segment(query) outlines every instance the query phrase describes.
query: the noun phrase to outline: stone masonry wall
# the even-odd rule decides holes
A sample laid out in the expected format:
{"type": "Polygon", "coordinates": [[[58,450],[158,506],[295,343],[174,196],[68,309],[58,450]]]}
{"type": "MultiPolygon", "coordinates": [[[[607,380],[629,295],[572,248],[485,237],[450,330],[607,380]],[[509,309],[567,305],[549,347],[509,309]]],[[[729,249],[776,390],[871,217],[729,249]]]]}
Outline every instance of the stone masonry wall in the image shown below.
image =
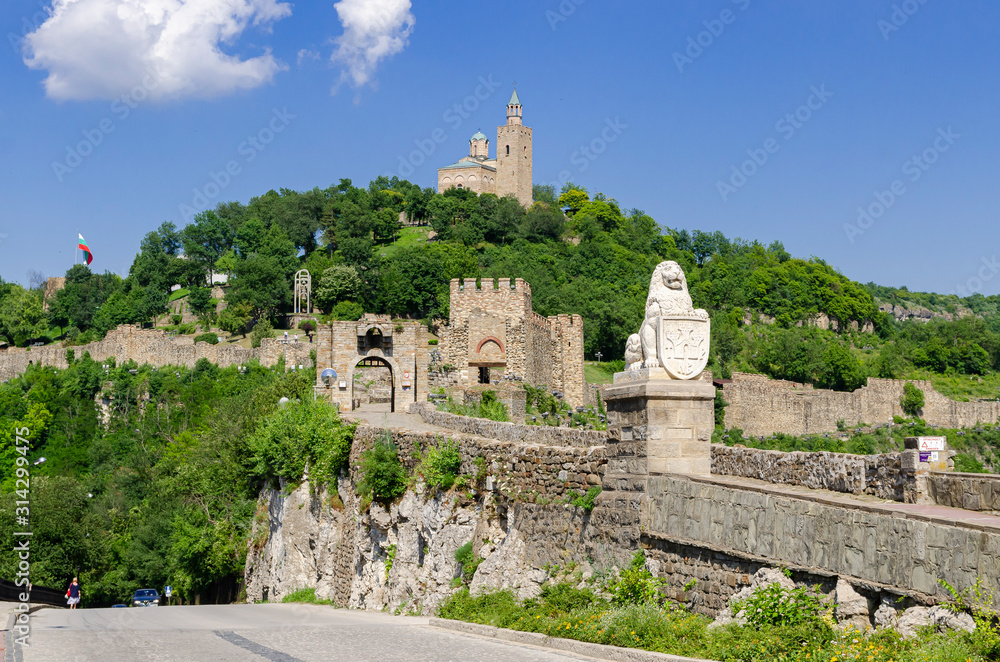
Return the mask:
{"type": "Polygon", "coordinates": [[[936,504],[946,506],[976,511],[1000,512],[1000,476],[992,474],[979,474],[934,472],[929,475],[926,482],[928,494],[936,504]]]}
{"type": "Polygon", "coordinates": [[[904,414],[899,404],[905,382],[910,381],[924,392],[925,400],[922,416],[929,424],[947,428],[970,427],[980,423],[995,423],[1000,415],[1000,401],[957,402],[942,395],[928,381],[869,379],[868,385],[853,392],[837,392],[781,380],[772,380],[762,375],[734,373],[732,382],[723,387],[723,396],[727,403],[725,421],[726,428],[741,428],[745,434],[755,436],[779,433],[802,435],[837,431],[838,419],[850,425],[884,423],[904,414]]]}
{"type": "Polygon", "coordinates": [[[285,343],[278,339],[265,339],[260,348],[251,349],[225,344],[212,345],[204,342],[195,343],[192,336],[171,337],[159,329],[143,329],[130,325],[123,325],[109,332],[103,340],[70,348],[55,346],[36,348],[14,348],[0,351],[0,382],[12,379],[23,373],[30,364],[50,366],[63,369],[68,367],[66,356],[67,349],[73,349],[77,358],[88,352],[95,361],[103,361],[113,356],[119,364],[131,360],[140,365],[180,365],[192,368],[202,357],[222,367],[249,363],[255,360],[265,366],[275,366],[284,355],[287,365],[312,366],[310,353],[316,346],[307,342],[285,343]]]}
{"type": "Polygon", "coordinates": [[[499,422],[456,415],[436,410],[432,404],[419,403],[411,407],[410,412],[419,414],[426,423],[468,434],[514,443],[535,444],[581,448],[604,447],[607,435],[600,431],[542,426],[533,426],[499,422]]]}
{"type": "Polygon", "coordinates": [[[450,286],[450,316],[448,325],[440,329],[441,364],[454,366],[462,384],[474,383],[478,376],[474,371],[476,365],[503,365],[505,375],[514,376],[531,384],[562,392],[567,402],[573,407],[586,405],[585,383],[583,364],[583,321],[579,315],[562,315],[545,318],[533,312],[530,285],[522,279],[486,278],[477,284],[474,280],[452,279],[450,286]]]}
{"type": "MultiPolygon", "coordinates": [[[[558,446],[494,440],[460,434],[448,436],[458,444],[462,457],[462,474],[475,475],[481,470],[476,458],[485,458],[487,474],[500,492],[518,500],[535,500],[540,496],[549,501],[566,497],[568,492],[584,493],[592,486],[600,484],[606,462],[604,446],[588,447],[558,446]]],[[[410,473],[415,469],[423,452],[445,440],[433,433],[421,433],[398,429],[390,429],[393,440],[399,450],[399,457],[410,473]]],[[[382,429],[368,426],[357,427],[351,453],[351,466],[356,480],[361,454],[386,432],[382,429]]]]}
{"type": "Polygon", "coordinates": [[[915,596],[946,598],[948,594],[937,581],[942,578],[955,587],[972,586],[980,576],[987,591],[1000,591],[1000,530],[983,527],[959,527],[931,517],[893,513],[874,504],[865,508],[847,508],[819,498],[794,498],[761,490],[738,489],[713,482],[711,478],[664,476],[650,476],[648,531],[661,538],[739,557],[824,574],[836,574],[856,585],[889,588],[915,596]]]}
{"type": "Polygon", "coordinates": [[[776,484],[799,485],[811,488],[854,494],[866,494],[901,502],[906,501],[906,492],[913,490],[913,477],[903,470],[900,452],[868,456],[826,452],[783,452],[712,444],[712,474],[738,476],[762,480],[776,484]]]}

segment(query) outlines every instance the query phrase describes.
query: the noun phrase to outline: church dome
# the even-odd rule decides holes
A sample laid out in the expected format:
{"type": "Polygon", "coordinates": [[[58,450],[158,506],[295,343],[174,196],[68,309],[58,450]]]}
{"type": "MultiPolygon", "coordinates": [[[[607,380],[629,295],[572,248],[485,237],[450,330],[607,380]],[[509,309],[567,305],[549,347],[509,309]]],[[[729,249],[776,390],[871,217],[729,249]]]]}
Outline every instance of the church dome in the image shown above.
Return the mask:
{"type": "Polygon", "coordinates": [[[477,133],[473,135],[471,139],[472,141],[481,140],[487,140],[487,136],[482,133],[481,131],[477,131],[477,133]]]}

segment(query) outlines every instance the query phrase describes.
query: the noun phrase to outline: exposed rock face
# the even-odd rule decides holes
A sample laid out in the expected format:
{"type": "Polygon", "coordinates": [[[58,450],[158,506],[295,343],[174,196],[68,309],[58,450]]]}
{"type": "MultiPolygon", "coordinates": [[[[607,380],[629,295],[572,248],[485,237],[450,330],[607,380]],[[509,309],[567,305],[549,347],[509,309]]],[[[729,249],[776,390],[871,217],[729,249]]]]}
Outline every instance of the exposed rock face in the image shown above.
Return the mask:
{"type": "Polygon", "coordinates": [[[455,558],[455,551],[472,539],[481,518],[480,507],[459,505],[454,495],[435,495],[426,499],[411,490],[406,493],[400,502],[387,509],[377,504],[372,504],[367,514],[359,516],[354,524],[356,535],[354,549],[355,569],[348,606],[357,609],[381,609],[433,613],[439,603],[453,592],[452,581],[461,574],[461,567],[455,558]]]}
{"type": "Polygon", "coordinates": [[[874,615],[874,623],[877,628],[896,628],[898,620],[898,611],[893,605],[892,600],[887,596],[883,595],[879,606],[874,615]]]}
{"type": "Polygon", "coordinates": [[[265,538],[259,527],[267,526],[266,543],[248,554],[246,572],[248,601],[277,600],[301,588],[315,588],[317,597],[351,608],[431,613],[454,591],[453,580],[461,575],[461,566],[455,558],[456,549],[475,539],[479,555],[489,555],[507,536],[500,525],[491,494],[481,501],[460,503],[456,494],[425,494],[422,489],[408,491],[400,501],[387,508],[375,503],[362,514],[352,481],[341,479],[342,504],[325,489],[312,494],[308,481],[284,495],[285,488],[264,492],[261,504],[266,510],[266,521],[255,521],[254,540],[265,538]]]}
{"type": "Polygon", "coordinates": [[[314,495],[311,491],[308,479],[297,488],[284,495],[287,486],[283,483],[278,490],[268,490],[259,505],[259,515],[266,513],[266,520],[262,521],[260,516],[255,520],[253,540],[266,540],[262,547],[251,549],[247,557],[245,576],[248,601],[277,600],[299,589],[316,587],[321,559],[342,542],[348,520],[345,513],[330,506],[330,496],[325,489],[314,495]],[[260,528],[265,526],[267,530],[266,535],[260,528]]]}
{"type": "Polygon", "coordinates": [[[904,638],[911,638],[917,636],[917,631],[920,627],[933,626],[939,631],[954,630],[963,630],[971,633],[975,628],[975,623],[971,616],[965,613],[956,613],[942,606],[934,606],[932,607],[913,607],[904,611],[898,620],[897,629],[904,638]]]}
{"type": "Polygon", "coordinates": [[[869,617],[869,606],[867,598],[858,593],[851,584],[839,578],[834,592],[835,610],[835,615],[839,624],[843,626],[851,625],[860,630],[871,629],[871,623],[869,617]]]}

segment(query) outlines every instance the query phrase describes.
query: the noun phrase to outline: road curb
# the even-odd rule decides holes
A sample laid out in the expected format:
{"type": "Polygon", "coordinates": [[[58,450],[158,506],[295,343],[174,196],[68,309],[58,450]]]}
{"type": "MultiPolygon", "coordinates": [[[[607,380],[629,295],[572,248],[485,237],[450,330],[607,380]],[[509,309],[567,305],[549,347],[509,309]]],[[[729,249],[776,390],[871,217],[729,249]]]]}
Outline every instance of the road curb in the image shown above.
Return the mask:
{"type": "Polygon", "coordinates": [[[710,660],[692,658],[628,648],[584,642],[571,639],[552,637],[539,633],[525,632],[447,619],[429,618],[428,626],[469,634],[492,638],[513,643],[532,645],[614,662],[714,662],[710,660]]]}

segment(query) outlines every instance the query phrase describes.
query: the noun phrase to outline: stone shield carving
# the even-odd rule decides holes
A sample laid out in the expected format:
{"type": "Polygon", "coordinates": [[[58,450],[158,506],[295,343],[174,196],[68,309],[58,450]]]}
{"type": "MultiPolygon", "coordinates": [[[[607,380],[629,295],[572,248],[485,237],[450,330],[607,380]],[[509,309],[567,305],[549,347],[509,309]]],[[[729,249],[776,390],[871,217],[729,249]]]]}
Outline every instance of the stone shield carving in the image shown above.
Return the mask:
{"type": "Polygon", "coordinates": [[[688,380],[696,378],[704,371],[709,359],[710,335],[710,321],[703,317],[695,315],[660,317],[657,332],[657,341],[658,357],[660,364],[673,379],[688,380]]]}

